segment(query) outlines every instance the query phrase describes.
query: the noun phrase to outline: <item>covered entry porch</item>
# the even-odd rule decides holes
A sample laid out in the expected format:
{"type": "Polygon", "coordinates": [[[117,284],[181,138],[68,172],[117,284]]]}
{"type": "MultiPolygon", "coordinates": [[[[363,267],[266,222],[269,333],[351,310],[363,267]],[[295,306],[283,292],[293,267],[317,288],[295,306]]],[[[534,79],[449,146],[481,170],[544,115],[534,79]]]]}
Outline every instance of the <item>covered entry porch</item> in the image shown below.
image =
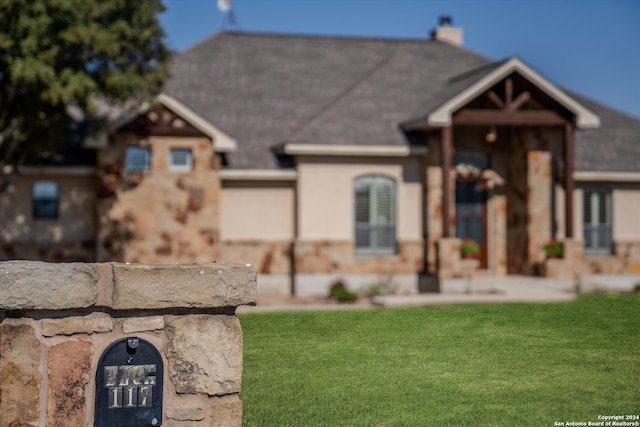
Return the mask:
{"type": "Polygon", "coordinates": [[[492,69],[469,73],[449,83],[460,90],[425,116],[405,123],[405,130],[421,132],[425,137],[428,150],[424,160],[424,223],[425,241],[424,272],[437,280],[439,287],[447,280],[466,277],[520,275],[548,275],[551,268],[569,278],[579,273],[582,257],[582,241],[574,237],[574,132],[576,128],[597,127],[599,118],[586,109],[519,60],[513,58],[492,69]],[[562,261],[548,263],[543,246],[555,241],[562,245],[562,261]]]}

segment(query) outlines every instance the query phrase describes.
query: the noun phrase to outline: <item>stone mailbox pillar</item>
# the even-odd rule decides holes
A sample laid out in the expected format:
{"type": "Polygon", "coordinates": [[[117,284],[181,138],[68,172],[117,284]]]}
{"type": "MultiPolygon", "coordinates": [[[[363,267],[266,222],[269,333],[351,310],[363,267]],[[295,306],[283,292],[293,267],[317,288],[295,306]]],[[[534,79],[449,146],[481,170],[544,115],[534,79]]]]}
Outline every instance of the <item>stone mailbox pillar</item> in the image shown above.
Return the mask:
{"type": "MultiPolygon", "coordinates": [[[[118,419],[118,411],[139,416],[143,410],[154,415],[147,425],[176,426],[242,426],[242,403],[239,398],[242,370],[242,331],[234,310],[238,305],[256,304],[256,273],[250,265],[207,264],[195,265],[82,264],[78,263],[60,264],[26,261],[0,262],[0,426],[23,427],[32,426],[64,427],[110,425],[95,419],[105,413],[118,419]],[[159,413],[151,411],[153,402],[162,402],[159,413]]],[[[131,415],[127,425],[137,425],[131,415]]]]}

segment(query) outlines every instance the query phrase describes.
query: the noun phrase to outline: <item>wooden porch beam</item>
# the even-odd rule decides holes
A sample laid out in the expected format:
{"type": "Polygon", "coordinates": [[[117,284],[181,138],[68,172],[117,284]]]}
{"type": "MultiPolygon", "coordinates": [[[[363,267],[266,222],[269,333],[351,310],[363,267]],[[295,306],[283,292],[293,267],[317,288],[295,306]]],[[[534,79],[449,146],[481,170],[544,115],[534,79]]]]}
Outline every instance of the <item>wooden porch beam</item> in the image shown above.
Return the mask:
{"type": "Polygon", "coordinates": [[[443,127],[441,134],[441,157],[442,179],[442,189],[443,193],[442,200],[442,237],[446,238],[450,237],[450,202],[451,184],[450,173],[452,161],[453,131],[453,126],[443,127]]]}
{"type": "Polygon", "coordinates": [[[500,109],[504,109],[505,106],[503,102],[497,94],[492,90],[487,93],[488,97],[494,104],[496,106],[500,109]]]}
{"type": "Polygon", "coordinates": [[[515,111],[519,109],[525,103],[531,98],[530,92],[526,91],[521,93],[520,93],[513,102],[507,105],[507,110],[511,111],[515,111]]]}
{"type": "Polygon", "coordinates": [[[564,141],[565,169],[564,179],[565,195],[565,236],[569,239],[573,238],[573,203],[574,181],[573,175],[574,173],[574,129],[572,123],[566,123],[564,127],[564,141]]]}
{"type": "Polygon", "coordinates": [[[553,111],[549,110],[515,110],[517,111],[501,110],[463,109],[454,115],[452,121],[454,125],[503,125],[507,126],[528,125],[563,125],[567,122],[565,118],[553,111]]]}
{"type": "Polygon", "coordinates": [[[513,81],[510,77],[505,80],[505,103],[508,105],[512,103],[513,97],[513,81]]]}

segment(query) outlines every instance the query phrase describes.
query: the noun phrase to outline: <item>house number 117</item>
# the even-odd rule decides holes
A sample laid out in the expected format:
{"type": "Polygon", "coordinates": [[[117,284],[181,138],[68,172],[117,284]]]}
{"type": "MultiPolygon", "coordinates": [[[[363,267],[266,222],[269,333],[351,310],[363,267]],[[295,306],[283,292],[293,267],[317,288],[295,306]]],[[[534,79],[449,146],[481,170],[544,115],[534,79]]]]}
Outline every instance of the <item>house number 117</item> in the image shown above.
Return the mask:
{"type": "Polygon", "coordinates": [[[156,369],[156,364],[149,364],[147,365],[133,365],[105,366],[105,386],[108,390],[108,409],[116,409],[151,406],[153,402],[153,387],[156,383],[156,379],[155,375],[156,369]]]}

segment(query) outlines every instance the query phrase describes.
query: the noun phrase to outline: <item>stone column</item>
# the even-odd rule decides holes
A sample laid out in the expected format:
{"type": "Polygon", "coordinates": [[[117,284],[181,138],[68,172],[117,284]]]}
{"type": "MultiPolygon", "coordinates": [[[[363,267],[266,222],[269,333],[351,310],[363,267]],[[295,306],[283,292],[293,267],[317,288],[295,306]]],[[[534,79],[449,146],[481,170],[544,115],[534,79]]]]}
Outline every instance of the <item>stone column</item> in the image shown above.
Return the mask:
{"type": "Polygon", "coordinates": [[[222,264],[156,265],[106,263],[102,264],[55,264],[25,261],[0,262],[0,426],[21,426],[78,427],[94,425],[96,374],[100,357],[109,345],[121,339],[135,336],[151,343],[161,353],[164,363],[162,426],[242,426],[242,403],[239,398],[242,369],[242,331],[234,310],[238,305],[256,304],[256,274],[251,266],[222,264]]]}
{"type": "Polygon", "coordinates": [[[427,165],[426,170],[426,185],[425,206],[427,241],[427,265],[429,273],[436,273],[436,243],[442,236],[442,227],[443,219],[442,212],[442,172],[440,166],[431,165],[427,165]]]}
{"type": "Polygon", "coordinates": [[[545,256],[541,247],[551,239],[551,201],[552,179],[552,154],[548,151],[528,151],[527,156],[527,225],[528,247],[528,269],[532,272],[533,264],[544,262],[545,256]]]}
{"type": "Polygon", "coordinates": [[[457,238],[440,238],[437,243],[437,254],[438,280],[440,281],[457,277],[461,277],[462,272],[462,268],[460,252],[460,248],[461,240],[457,238]]]}

